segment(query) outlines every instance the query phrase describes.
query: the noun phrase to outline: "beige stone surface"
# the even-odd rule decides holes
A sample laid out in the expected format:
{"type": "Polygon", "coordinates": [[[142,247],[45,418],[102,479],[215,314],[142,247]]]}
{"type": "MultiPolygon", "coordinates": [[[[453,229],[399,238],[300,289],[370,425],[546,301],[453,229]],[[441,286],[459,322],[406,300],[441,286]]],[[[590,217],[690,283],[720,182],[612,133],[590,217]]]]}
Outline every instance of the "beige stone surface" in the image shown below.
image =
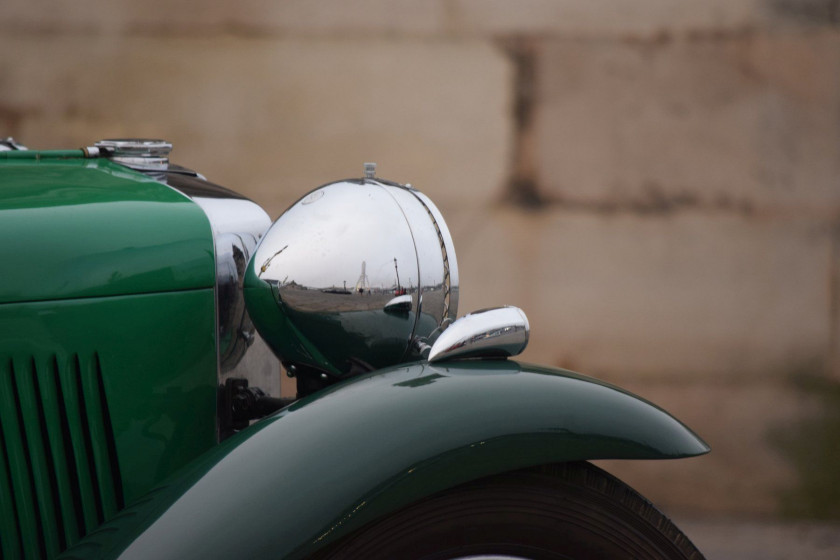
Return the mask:
{"type": "Polygon", "coordinates": [[[830,375],[835,381],[840,382],[840,224],[835,223],[832,241],[831,265],[828,282],[830,295],[829,312],[829,328],[830,346],[829,365],[830,375]]]}
{"type": "Polygon", "coordinates": [[[127,0],[80,0],[70,3],[59,0],[6,0],[0,18],[0,30],[58,31],[109,34],[163,32],[199,33],[210,31],[306,35],[368,33],[386,36],[401,34],[432,36],[482,35],[503,36],[528,34],[573,37],[649,36],[670,33],[735,31],[760,26],[831,24],[832,11],[828,3],[775,0],[706,0],[702,2],[684,2],[676,0],[516,0],[359,0],[352,2],[337,0],[286,0],[282,2],[263,0],[243,0],[232,2],[186,0],[177,2],[152,0],[140,3],[127,0]]]}
{"type": "Polygon", "coordinates": [[[414,184],[435,199],[456,205],[499,197],[505,182],[510,146],[509,92],[510,68],[505,57],[493,47],[474,41],[428,44],[421,41],[256,39],[173,39],[102,37],[60,37],[55,39],[0,37],[0,52],[15,52],[17,56],[0,58],[0,99],[7,115],[20,115],[11,133],[35,148],[79,146],[107,137],[162,137],[174,142],[173,160],[203,172],[209,179],[247,193],[276,216],[306,191],[331,180],[362,175],[362,162],[378,161],[380,176],[414,184]]]}
{"type": "Polygon", "coordinates": [[[682,511],[711,512],[724,510],[731,513],[770,516],[780,513],[780,495],[795,484],[796,471],[774,442],[781,431],[788,430],[809,415],[816,404],[814,400],[792,390],[791,386],[780,380],[766,380],[754,383],[743,383],[735,379],[711,379],[696,377],[677,382],[664,380],[621,380],[622,386],[664,408],[693,429],[712,449],[711,453],[695,458],[661,461],[597,461],[598,465],[620,478],[667,512],[682,511]]]}
{"type": "Polygon", "coordinates": [[[390,35],[401,33],[408,34],[427,34],[440,33],[445,27],[445,0],[365,0],[350,2],[339,0],[297,0],[278,2],[267,0],[248,0],[243,4],[237,2],[231,10],[233,19],[246,25],[257,27],[275,27],[294,33],[372,33],[390,35]]]}
{"type": "Polygon", "coordinates": [[[710,374],[762,378],[783,375],[807,365],[821,367],[829,346],[828,323],[831,228],[804,220],[763,220],[716,213],[688,212],[660,216],[627,213],[601,214],[563,210],[530,213],[507,209],[490,209],[469,214],[455,213],[448,220],[452,228],[461,272],[461,311],[505,304],[521,306],[529,316],[532,337],[524,359],[594,373],[610,373],[624,378],[660,376],[679,378],[710,374]]]}
{"type": "Polygon", "coordinates": [[[706,560],[802,560],[836,560],[840,555],[840,524],[836,521],[806,521],[774,520],[760,517],[743,519],[717,515],[678,515],[674,520],[679,528],[687,535],[703,554],[706,560]]]}
{"type": "Polygon", "coordinates": [[[103,34],[146,33],[170,33],[185,34],[213,32],[319,35],[325,34],[374,33],[379,35],[439,33],[444,28],[445,8],[443,0],[359,0],[352,2],[337,0],[286,0],[279,2],[264,0],[241,0],[234,2],[187,0],[175,2],[160,0],[133,2],[129,0],[81,0],[71,3],[58,0],[6,0],[0,15],[0,29],[15,31],[28,30],[36,31],[55,30],[103,34]]]}
{"type": "Polygon", "coordinates": [[[575,37],[627,35],[644,35],[712,29],[721,30],[739,29],[768,22],[769,14],[763,8],[764,0],[707,0],[700,2],[684,2],[672,0],[638,0],[630,2],[623,0],[520,0],[513,2],[502,0],[453,0],[450,13],[456,25],[465,30],[499,34],[558,34],[575,37]]]}
{"type": "Polygon", "coordinates": [[[806,33],[750,34],[716,40],[678,40],[659,43],[591,43],[558,41],[547,43],[540,59],[540,100],[538,122],[540,169],[538,175],[543,194],[550,198],[595,205],[694,206],[740,211],[758,209],[823,213],[840,209],[840,126],[840,34],[836,31],[806,33]]]}
{"type": "Polygon", "coordinates": [[[756,28],[807,28],[833,25],[835,16],[830,2],[795,0],[709,0],[689,2],[673,0],[516,0],[358,0],[351,2],[340,0],[242,0],[235,2],[184,0],[180,1],[150,0],[140,3],[127,0],[81,0],[71,3],[60,0],[6,0],[0,13],[0,30],[7,32],[50,32],[106,34],[199,34],[214,33],[334,36],[362,33],[383,36],[408,35],[432,37],[475,36],[507,37],[528,35],[579,38],[650,37],[672,34],[725,33],[756,28]]]}

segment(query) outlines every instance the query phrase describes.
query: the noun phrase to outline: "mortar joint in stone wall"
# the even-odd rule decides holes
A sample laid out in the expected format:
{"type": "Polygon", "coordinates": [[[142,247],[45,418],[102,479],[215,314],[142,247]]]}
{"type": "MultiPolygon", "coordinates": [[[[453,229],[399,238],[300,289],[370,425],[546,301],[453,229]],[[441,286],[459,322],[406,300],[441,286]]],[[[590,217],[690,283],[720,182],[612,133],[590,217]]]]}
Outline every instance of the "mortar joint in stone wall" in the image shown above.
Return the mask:
{"type": "Polygon", "coordinates": [[[544,205],[538,186],[537,165],[537,139],[535,123],[535,114],[538,103],[539,82],[538,69],[540,50],[540,43],[527,36],[513,36],[497,41],[509,58],[514,69],[512,86],[512,118],[514,126],[511,172],[505,188],[504,200],[527,209],[538,209],[544,205]]]}

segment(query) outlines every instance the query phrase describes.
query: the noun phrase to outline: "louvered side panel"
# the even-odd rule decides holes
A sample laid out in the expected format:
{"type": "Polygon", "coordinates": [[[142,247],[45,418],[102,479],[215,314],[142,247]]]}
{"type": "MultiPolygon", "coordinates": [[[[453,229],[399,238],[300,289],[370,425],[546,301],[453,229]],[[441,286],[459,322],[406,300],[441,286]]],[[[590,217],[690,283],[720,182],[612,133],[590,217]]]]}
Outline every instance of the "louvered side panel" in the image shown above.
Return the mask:
{"type": "Polygon", "coordinates": [[[14,504],[14,511],[18,532],[14,535],[4,535],[4,545],[16,537],[20,549],[27,558],[41,558],[39,527],[34,485],[30,468],[23,426],[24,420],[19,400],[13,361],[9,358],[3,358],[0,374],[0,423],[2,427],[4,448],[3,449],[4,458],[7,462],[11,487],[10,496],[14,504]]]}
{"type": "Polygon", "coordinates": [[[46,425],[47,436],[53,459],[56,489],[58,500],[59,519],[56,528],[61,532],[64,548],[77,541],[82,535],[82,518],[79,510],[80,498],[76,472],[70,454],[72,448],[67,418],[65,403],[62,396],[57,358],[51,355],[42,368],[38,368],[38,381],[46,425]]]}
{"type": "Polygon", "coordinates": [[[121,486],[119,482],[119,471],[108,409],[104,389],[104,383],[99,356],[95,353],[84,366],[81,384],[91,443],[91,458],[94,466],[95,482],[98,491],[99,505],[104,519],[110,519],[122,506],[121,486]]]}
{"type": "Polygon", "coordinates": [[[18,399],[23,419],[24,434],[35,493],[36,505],[39,515],[38,531],[40,543],[41,553],[48,558],[56,556],[64,548],[59,542],[60,530],[55,530],[59,520],[56,516],[56,504],[58,497],[55,487],[53,468],[46,431],[46,423],[37,385],[35,359],[31,358],[14,361],[14,376],[17,387],[18,399]]]}
{"type": "Polygon", "coordinates": [[[9,470],[7,448],[2,428],[0,426],[0,497],[0,544],[0,558],[18,558],[22,556],[22,551],[19,537],[20,533],[12,488],[12,482],[9,470]]]}
{"type": "Polygon", "coordinates": [[[66,457],[69,467],[75,472],[78,491],[77,506],[81,513],[81,532],[84,534],[94,529],[100,522],[102,515],[98,497],[94,484],[95,476],[91,455],[90,435],[87,426],[87,416],[82,402],[81,379],[81,368],[79,357],[74,354],[65,365],[60,364],[59,371],[60,386],[65,407],[65,424],[68,428],[70,448],[66,457]]]}
{"type": "Polygon", "coordinates": [[[62,365],[55,356],[3,358],[0,362],[0,451],[0,488],[5,498],[0,506],[0,549],[5,557],[52,558],[113,515],[123,506],[122,492],[99,355],[82,356],[73,355],[62,365]]]}

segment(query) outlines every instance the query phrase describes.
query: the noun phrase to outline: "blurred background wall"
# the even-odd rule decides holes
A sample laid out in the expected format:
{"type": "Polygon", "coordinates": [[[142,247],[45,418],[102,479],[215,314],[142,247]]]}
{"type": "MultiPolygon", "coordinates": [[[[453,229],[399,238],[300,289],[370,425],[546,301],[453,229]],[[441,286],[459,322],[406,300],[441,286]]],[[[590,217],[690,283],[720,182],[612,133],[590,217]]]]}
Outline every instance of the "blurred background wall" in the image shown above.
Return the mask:
{"type": "Polygon", "coordinates": [[[330,180],[361,175],[363,161],[377,161],[381,177],[413,183],[439,203],[453,233],[461,272],[461,312],[502,304],[520,305],[531,319],[532,341],[523,359],[579,370],[628,387],[672,411],[713,445],[713,454],[684,462],[605,464],[666,509],[769,516],[840,517],[840,26],[840,0],[589,0],[416,0],[226,1],[4,0],[0,14],[0,132],[34,148],[80,147],[110,137],[161,137],[174,143],[173,160],[254,198],[275,217],[304,192],[330,180]]]}

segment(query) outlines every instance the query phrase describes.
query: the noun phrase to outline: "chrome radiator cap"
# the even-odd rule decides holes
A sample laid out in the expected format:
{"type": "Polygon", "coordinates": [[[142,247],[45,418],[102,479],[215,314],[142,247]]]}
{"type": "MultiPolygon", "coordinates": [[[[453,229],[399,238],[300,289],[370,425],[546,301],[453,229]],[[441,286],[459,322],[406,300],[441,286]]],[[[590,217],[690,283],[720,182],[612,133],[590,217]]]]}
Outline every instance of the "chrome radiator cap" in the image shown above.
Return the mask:
{"type": "Polygon", "coordinates": [[[96,142],[94,147],[99,150],[100,154],[130,168],[143,171],[162,171],[167,169],[169,165],[169,154],[172,149],[172,144],[164,140],[156,139],[136,139],[107,139],[96,142]]]}

